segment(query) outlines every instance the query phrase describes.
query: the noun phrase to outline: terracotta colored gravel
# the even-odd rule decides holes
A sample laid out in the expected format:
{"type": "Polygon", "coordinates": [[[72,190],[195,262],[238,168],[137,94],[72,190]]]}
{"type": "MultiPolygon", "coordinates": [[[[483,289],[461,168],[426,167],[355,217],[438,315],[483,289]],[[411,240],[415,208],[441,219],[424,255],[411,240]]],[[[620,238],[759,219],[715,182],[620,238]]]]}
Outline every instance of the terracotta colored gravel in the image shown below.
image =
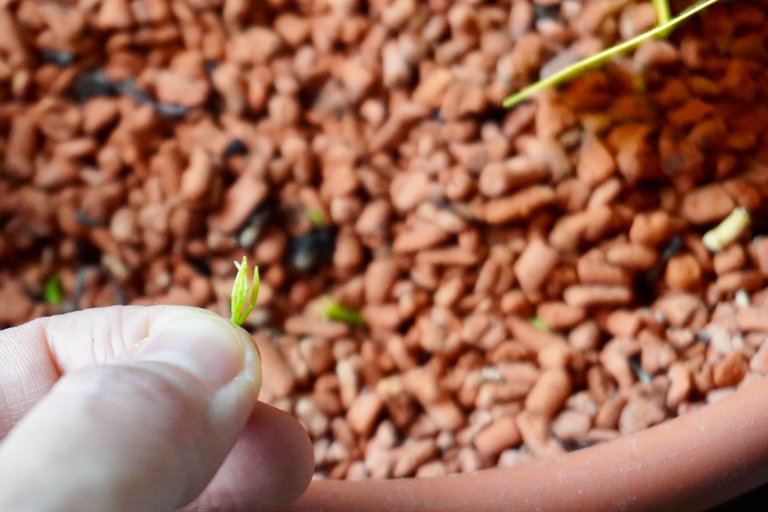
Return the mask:
{"type": "Polygon", "coordinates": [[[673,33],[669,40],[650,41],[631,56],[507,112],[499,107],[505,95],[568,63],[654,25],[651,2],[520,0],[494,3],[398,0],[357,1],[113,0],[62,3],[17,0],[0,9],[0,328],[46,314],[109,304],[181,303],[227,313],[235,261],[246,255],[261,266],[260,304],[249,322],[264,359],[264,400],[295,414],[314,439],[318,478],[352,479],[442,475],[551,457],[640,430],[717,399],[768,374],[768,109],[766,105],[768,2],[721,2],[673,33]],[[733,243],[713,255],[701,238],[739,205],[749,209],[753,223],[733,243]],[[326,295],[363,314],[365,328],[323,319],[321,304],[326,295]],[[45,302],[44,283],[59,275],[65,302],[57,305],[45,302]]]}

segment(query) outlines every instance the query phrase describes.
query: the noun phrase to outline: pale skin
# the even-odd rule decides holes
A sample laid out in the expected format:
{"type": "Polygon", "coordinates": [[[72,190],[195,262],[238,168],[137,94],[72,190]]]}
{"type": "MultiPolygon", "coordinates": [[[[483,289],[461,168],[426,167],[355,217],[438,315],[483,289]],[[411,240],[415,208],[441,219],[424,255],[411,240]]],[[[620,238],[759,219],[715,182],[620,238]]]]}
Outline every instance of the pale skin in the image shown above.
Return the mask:
{"type": "Polygon", "coordinates": [[[259,354],[248,333],[209,311],[178,306],[100,308],[45,318],[0,332],[0,510],[76,511],[272,510],[295,500],[308,485],[313,466],[311,442],[295,418],[257,400],[261,374],[259,354]]]}

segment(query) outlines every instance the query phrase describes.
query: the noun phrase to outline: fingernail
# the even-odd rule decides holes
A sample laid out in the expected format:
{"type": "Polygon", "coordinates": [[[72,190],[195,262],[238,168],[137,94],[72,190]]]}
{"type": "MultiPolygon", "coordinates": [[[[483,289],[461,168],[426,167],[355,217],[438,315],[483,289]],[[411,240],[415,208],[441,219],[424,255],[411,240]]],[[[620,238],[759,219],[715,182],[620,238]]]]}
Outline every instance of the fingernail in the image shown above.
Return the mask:
{"type": "Polygon", "coordinates": [[[234,326],[224,319],[211,315],[190,315],[177,318],[162,326],[159,330],[152,332],[136,355],[136,360],[147,360],[160,361],[183,368],[205,382],[211,383],[219,387],[229,383],[244,367],[244,351],[242,342],[234,326]]]}

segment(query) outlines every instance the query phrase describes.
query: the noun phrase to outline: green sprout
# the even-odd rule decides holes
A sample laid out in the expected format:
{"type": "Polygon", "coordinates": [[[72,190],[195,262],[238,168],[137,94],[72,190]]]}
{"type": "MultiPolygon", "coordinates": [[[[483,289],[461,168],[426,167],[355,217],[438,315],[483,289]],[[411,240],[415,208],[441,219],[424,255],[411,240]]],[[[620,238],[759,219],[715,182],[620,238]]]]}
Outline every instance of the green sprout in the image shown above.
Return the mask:
{"type": "Polygon", "coordinates": [[[326,226],[326,220],[324,215],[322,211],[311,209],[306,209],[305,214],[309,220],[312,225],[317,228],[322,228],[326,226]]]}
{"type": "Polygon", "coordinates": [[[720,0],[700,0],[686,9],[674,18],[670,18],[669,6],[667,0],[654,0],[654,5],[658,12],[659,24],[652,29],[577,62],[564,68],[559,71],[528,86],[516,93],[506,98],[503,102],[503,107],[510,108],[528,99],[537,93],[550,87],[565,83],[587,70],[598,67],[615,57],[635,48],[645,41],[655,37],[664,37],[679,24],[720,0]]]}
{"type": "Polygon", "coordinates": [[[550,329],[546,322],[539,317],[535,316],[530,319],[530,321],[531,325],[536,328],[542,331],[549,331],[550,329]]]}
{"type": "Polygon", "coordinates": [[[58,273],[52,275],[45,281],[43,289],[43,297],[48,304],[57,306],[63,303],[63,293],[61,279],[60,275],[58,273]]]}
{"type": "Polygon", "coordinates": [[[366,324],[360,312],[354,309],[345,306],[330,296],[326,296],[320,304],[320,311],[323,317],[328,320],[341,322],[358,327],[364,327],[366,324]]]}
{"type": "Polygon", "coordinates": [[[234,261],[237,271],[231,294],[231,315],[230,320],[237,325],[242,325],[253,310],[255,306],[259,290],[260,282],[258,266],[254,266],[253,280],[249,283],[250,274],[246,256],[244,256],[241,263],[234,261]]]}

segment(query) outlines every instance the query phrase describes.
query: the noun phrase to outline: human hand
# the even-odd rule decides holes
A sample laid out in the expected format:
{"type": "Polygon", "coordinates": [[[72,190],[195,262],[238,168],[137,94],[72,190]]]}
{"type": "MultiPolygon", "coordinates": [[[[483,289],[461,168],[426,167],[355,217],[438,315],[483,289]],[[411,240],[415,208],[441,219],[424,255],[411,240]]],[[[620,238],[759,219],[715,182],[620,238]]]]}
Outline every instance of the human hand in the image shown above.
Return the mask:
{"type": "Polygon", "coordinates": [[[312,446],[298,422],[287,414],[257,401],[261,372],[258,350],[248,333],[209,311],[181,306],[130,306],[93,309],[40,319],[0,332],[0,510],[82,511],[262,510],[276,508],[297,498],[308,485],[313,466],[312,446]]]}

